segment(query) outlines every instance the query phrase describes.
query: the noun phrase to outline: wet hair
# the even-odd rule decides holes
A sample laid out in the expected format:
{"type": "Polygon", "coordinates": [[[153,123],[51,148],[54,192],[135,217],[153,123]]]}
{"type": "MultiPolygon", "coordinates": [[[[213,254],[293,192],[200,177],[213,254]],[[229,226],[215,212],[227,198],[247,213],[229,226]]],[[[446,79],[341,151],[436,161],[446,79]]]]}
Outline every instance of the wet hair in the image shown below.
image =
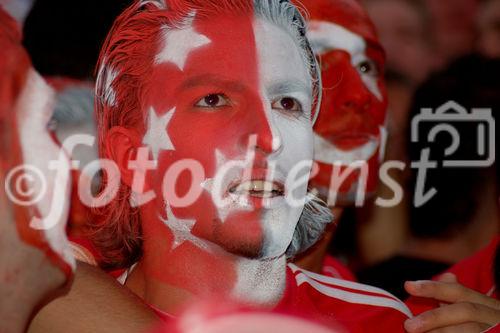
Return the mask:
{"type": "MultiPolygon", "coordinates": [[[[209,19],[219,14],[251,14],[277,25],[289,33],[301,52],[304,61],[309,70],[313,87],[313,122],[317,115],[320,104],[320,73],[313,53],[305,36],[305,22],[299,10],[288,1],[282,0],[151,0],[136,1],[117,18],[102,48],[97,67],[98,71],[95,106],[100,155],[104,158],[110,158],[105,141],[108,131],[115,126],[132,127],[145,126],[144,107],[141,103],[145,88],[145,82],[152,72],[155,57],[158,51],[158,46],[165,30],[182,28],[189,17],[195,11],[198,18],[209,19]]],[[[142,254],[141,225],[139,210],[130,205],[131,190],[126,184],[121,184],[116,199],[99,212],[101,217],[92,229],[91,238],[103,257],[103,267],[126,267],[137,261],[142,254]]]]}

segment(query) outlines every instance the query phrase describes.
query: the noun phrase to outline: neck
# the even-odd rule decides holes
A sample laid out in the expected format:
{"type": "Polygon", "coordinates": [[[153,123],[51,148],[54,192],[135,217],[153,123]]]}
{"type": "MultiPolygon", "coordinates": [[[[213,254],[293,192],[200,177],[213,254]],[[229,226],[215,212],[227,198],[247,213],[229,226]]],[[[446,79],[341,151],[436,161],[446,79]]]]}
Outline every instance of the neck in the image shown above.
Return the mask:
{"type": "Polygon", "coordinates": [[[161,252],[146,251],[140,262],[129,276],[126,285],[147,303],[167,313],[176,314],[188,303],[201,299],[227,299],[248,305],[263,307],[273,307],[278,303],[282,296],[285,287],[286,277],[286,260],[285,255],[274,259],[264,260],[250,259],[228,254],[227,252],[214,254],[200,249],[189,243],[185,243],[166,255],[157,255],[161,252]]]}
{"type": "Polygon", "coordinates": [[[325,258],[328,253],[328,249],[334,235],[334,233],[339,222],[343,212],[343,208],[335,207],[330,207],[332,211],[334,218],[334,223],[331,223],[327,226],[323,236],[316,244],[304,253],[299,256],[295,259],[294,263],[300,267],[309,271],[321,274],[323,270],[323,266],[325,258]]]}

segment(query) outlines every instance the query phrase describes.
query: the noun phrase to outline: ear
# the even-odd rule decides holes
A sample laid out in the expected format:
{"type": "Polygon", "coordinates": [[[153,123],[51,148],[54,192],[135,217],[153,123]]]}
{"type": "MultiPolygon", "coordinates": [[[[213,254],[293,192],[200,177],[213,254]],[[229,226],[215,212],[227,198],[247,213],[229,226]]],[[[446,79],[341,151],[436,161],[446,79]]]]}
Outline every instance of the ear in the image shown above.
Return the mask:
{"type": "Polygon", "coordinates": [[[115,126],[109,130],[105,139],[106,156],[115,162],[120,172],[122,182],[131,188],[133,182],[134,170],[129,167],[129,162],[135,160],[139,149],[142,145],[141,141],[141,137],[136,130],[119,126],[115,126]]]}

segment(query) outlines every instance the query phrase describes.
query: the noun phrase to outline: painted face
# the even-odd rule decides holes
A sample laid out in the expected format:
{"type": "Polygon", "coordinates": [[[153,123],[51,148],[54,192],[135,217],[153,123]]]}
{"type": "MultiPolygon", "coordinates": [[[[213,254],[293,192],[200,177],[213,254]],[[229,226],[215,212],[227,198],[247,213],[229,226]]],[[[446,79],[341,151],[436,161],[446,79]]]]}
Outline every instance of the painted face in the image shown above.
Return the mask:
{"type": "Polygon", "coordinates": [[[312,160],[313,138],[311,120],[312,89],[310,75],[297,45],[287,32],[274,25],[252,17],[216,17],[209,20],[199,19],[194,15],[182,29],[166,31],[159,42],[160,46],[142,107],[149,113],[144,140],[158,160],[158,168],[148,179],[158,196],[156,212],[147,211],[145,220],[155,220],[161,223],[143,223],[144,234],[170,239],[168,252],[181,253],[193,246],[210,251],[213,244],[228,252],[251,258],[269,258],[283,255],[290,242],[303,207],[288,204],[286,198],[304,198],[307,188],[307,180],[295,188],[287,185],[287,178],[308,177],[310,165],[301,168],[295,177],[290,176],[291,171],[302,161],[312,160]],[[202,171],[196,175],[187,171],[171,181],[162,182],[169,171],[185,162],[202,171]],[[190,193],[198,194],[192,202],[176,202],[172,195],[183,196],[190,193]]]}
{"type": "Polygon", "coordinates": [[[315,136],[315,159],[319,167],[319,174],[311,180],[311,184],[325,196],[332,190],[337,192],[337,204],[351,204],[355,198],[358,183],[366,181],[366,193],[374,192],[377,181],[379,162],[383,154],[385,135],[384,125],[387,105],[386,87],[383,78],[384,54],[377,40],[373,26],[361,7],[356,1],[350,0],[336,1],[304,1],[311,16],[308,37],[315,52],[319,58],[322,67],[323,95],[320,115],[314,128],[315,136]],[[347,168],[356,161],[366,161],[368,168],[368,177],[363,177],[359,167],[348,176],[347,168]],[[342,174],[348,177],[342,180],[342,174]]]}
{"type": "MultiPolygon", "coordinates": [[[[41,250],[49,259],[69,277],[74,261],[65,233],[65,229],[68,213],[68,191],[69,161],[52,138],[47,128],[52,112],[53,92],[31,66],[28,56],[14,36],[9,35],[16,28],[2,25],[0,27],[0,48],[2,52],[0,63],[0,100],[2,105],[0,109],[0,126],[2,126],[2,152],[0,161],[4,174],[9,203],[13,208],[13,213],[19,235],[24,242],[41,250]],[[60,169],[56,171],[49,166],[50,161],[59,162],[55,167],[60,169]]],[[[9,19],[0,11],[1,23],[8,23],[9,19]]]]}

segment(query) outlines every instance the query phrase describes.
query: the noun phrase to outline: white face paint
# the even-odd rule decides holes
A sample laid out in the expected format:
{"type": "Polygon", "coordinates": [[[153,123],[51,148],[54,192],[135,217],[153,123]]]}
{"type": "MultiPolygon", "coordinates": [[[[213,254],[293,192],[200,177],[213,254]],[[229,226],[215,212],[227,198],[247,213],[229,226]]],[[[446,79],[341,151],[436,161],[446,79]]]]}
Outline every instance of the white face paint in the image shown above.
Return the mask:
{"type": "Polygon", "coordinates": [[[156,57],[155,62],[156,64],[167,63],[169,62],[175,64],[180,70],[184,70],[184,66],[189,55],[193,50],[212,42],[204,35],[197,32],[192,26],[196,13],[194,12],[186,19],[185,26],[181,29],[176,29],[166,28],[163,36],[164,42],[164,46],[160,53],[156,57]],[[177,47],[168,47],[171,45],[175,45],[177,47]]]}
{"type": "Polygon", "coordinates": [[[16,19],[21,26],[22,26],[32,7],[35,0],[1,0],[0,4],[12,17],[16,19]]]}
{"type": "Polygon", "coordinates": [[[316,133],[314,135],[314,156],[315,160],[324,163],[331,164],[340,163],[344,165],[350,165],[357,161],[367,161],[376,153],[379,146],[379,140],[374,137],[368,140],[366,144],[360,146],[350,150],[343,150],[333,144],[316,133]]]}
{"type": "MultiPolygon", "coordinates": [[[[366,54],[367,45],[364,39],[358,35],[337,24],[329,22],[311,20],[309,24],[308,38],[315,53],[320,55],[332,50],[343,50],[349,53],[351,57],[351,63],[354,68],[358,69],[361,64],[367,61],[372,61],[366,54]]],[[[368,90],[380,101],[383,99],[382,94],[378,86],[378,77],[370,75],[358,70],[363,82],[368,90]]]]}
{"type": "MultiPolygon", "coordinates": [[[[288,174],[303,160],[311,161],[313,157],[313,132],[310,118],[312,103],[312,80],[299,48],[288,32],[270,23],[255,19],[252,23],[253,35],[246,22],[243,37],[250,37],[244,42],[249,43],[242,51],[240,43],[228,46],[228,37],[217,35],[203,20],[187,29],[192,36],[188,38],[180,38],[188,32],[177,31],[168,38],[178,39],[160,48],[156,61],[169,66],[156,66],[152,77],[168,78],[176,95],[168,98],[156,85],[151,85],[145,104],[155,106],[158,118],[176,105],[170,128],[167,121],[159,126],[149,121],[145,142],[152,147],[155,140],[168,141],[153,134],[162,131],[168,135],[176,149],[171,154],[165,152],[167,145],[157,147],[159,159],[157,172],[161,175],[177,161],[188,156],[207,168],[206,174],[211,178],[196,179],[206,192],[192,204],[182,207],[172,204],[162,216],[160,228],[168,228],[173,232],[172,253],[188,244],[234,264],[237,281],[230,281],[231,293],[239,299],[252,303],[269,304],[278,301],[286,282],[285,255],[302,212],[307,189],[307,180],[292,190],[286,186],[288,174]],[[183,87],[182,83],[196,77],[200,73],[214,78],[202,92],[192,92],[192,87],[183,87]],[[224,93],[219,102],[234,101],[225,107],[206,108],[207,102],[202,94],[224,93]],[[201,121],[188,129],[193,133],[199,132],[199,136],[176,132],[172,126],[195,118],[201,121]],[[219,44],[232,54],[205,69],[207,56],[219,53],[219,44]],[[228,207],[214,209],[207,192],[230,199],[228,207]],[[223,79],[238,83],[242,81],[244,93],[237,93],[220,83],[220,73],[224,74],[223,79]],[[255,134],[266,135],[249,145],[255,158],[255,163],[249,164],[244,146],[255,134]],[[219,185],[217,176],[226,163],[232,163],[236,168],[227,170],[219,185]],[[168,49],[187,41],[183,57],[168,49]],[[279,190],[255,188],[273,181],[282,185],[279,190]],[[232,58],[235,65],[242,67],[233,75],[227,72],[227,64],[232,58]],[[190,42],[200,40],[209,35],[211,41],[206,47],[190,42]],[[259,65],[248,75],[246,58],[259,65]],[[302,199],[302,203],[292,207],[288,202],[290,197],[302,199]],[[178,82],[163,74],[172,72],[179,75],[178,82]],[[232,116],[231,110],[235,110],[234,121],[226,121],[222,129],[221,122],[232,116]],[[282,105],[285,98],[296,107],[290,109],[282,105]],[[275,176],[263,182],[268,170],[275,176]],[[248,104],[248,108],[238,107],[238,100],[248,104]],[[214,128],[221,131],[221,135],[214,135],[214,128]],[[199,65],[207,74],[199,70],[199,65]],[[250,223],[253,229],[246,228],[250,223]],[[169,105],[162,109],[161,105],[169,105]]],[[[310,171],[309,165],[295,177],[308,179],[310,171]]],[[[207,267],[207,274],[213,273],[207,267]]]]}
{"type": "Polygon", "coordinates": [[[172,109],[160,116],[156,112],[156,110],[152,107],[150,107],[148,117],[148,121],[147,130],[145,135],[143,139],[143,144],[147,145],[150,149],[152,153],[154,160],[157,161],[160,151],[165,150],[175,150],[169,135],[168,130],[169,123],[171,120],[175,112],[175,108],[172,109]]]}
{"type": "Polygon", "coordinates": [[[258,304],[262,306],[274,306],[277,300],[282,297],[286,284],[286,259],[284,256],[275,260],[266,261],[250,260],[243,258],[239,259],[237,263],[237,279],[236,284],[232,292],[232,296],[239,301],[248,304],[258,304]]]}
{"type": "MultiPolygon", "coordinates": [[[[267,118],[274,137],[274,152],[267,157],[268,165],[275,165],[278,177],[286,177],[293,168],[300,162],[304,160],[312,160],[313,133],[310,118],[312,101],[311,96],[312,86],[311,79],[298,47],[290,35],[280,28],[258,18],[254,22],[254,31],[258,56],[259,72],[261,96],[267,118]],[[292,97],[301,104],[303,114],[297,116],[276,108],[276,103],[285,97],[292,97]]],[[[263,212],[262,223],[264,235],[264,244],[263,253],[264,257],[276,257],[284,254],[291,241],[295,228],[304,206],[290,206],[286,197],[305,198],[307,190],[307,182],[292,191],[285,187],[285,195],[263,212]]]]}

